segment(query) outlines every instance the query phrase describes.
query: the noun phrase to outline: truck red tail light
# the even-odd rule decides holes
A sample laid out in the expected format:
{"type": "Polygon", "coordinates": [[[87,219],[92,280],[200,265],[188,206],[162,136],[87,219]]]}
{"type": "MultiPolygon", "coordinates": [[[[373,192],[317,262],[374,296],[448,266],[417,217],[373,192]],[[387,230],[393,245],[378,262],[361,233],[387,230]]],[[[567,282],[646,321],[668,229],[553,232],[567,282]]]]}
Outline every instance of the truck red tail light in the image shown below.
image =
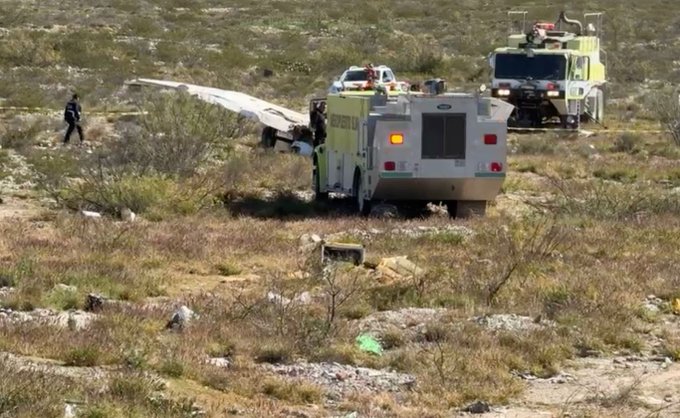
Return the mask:
{"type": "Polygon", "coordinates": [[[387,171],[394,171],[396,168],[396,163],[393,161],[388,161],[384,162],[384,170],[387,171]]]}
{"type": "Polygon", "coordinates": [[[557,85],[551,82],[548,82],[547,85],[547,90],[555,90],[557,87],[557,85]]]}
{"type": "Polygon", "coordinates": [[[503,171],[503,167],[502,163],[498,162],[493,162],[490,164],[490,168],[491,172],[499,172],[503,171]]]}
{"type": "Polygon", "coordinates": [[[497,143],[497,136],[494,134],[485,134],[484,137],[484,144],[487,145],[496,145],[497,143]]]}
{"type": "Polygon", "coordinates": [[[404,143],[404,135],[401,133],[391,133],[389,136],[389,140],[390,144],[395,145],[400,145],[404,143]]]}

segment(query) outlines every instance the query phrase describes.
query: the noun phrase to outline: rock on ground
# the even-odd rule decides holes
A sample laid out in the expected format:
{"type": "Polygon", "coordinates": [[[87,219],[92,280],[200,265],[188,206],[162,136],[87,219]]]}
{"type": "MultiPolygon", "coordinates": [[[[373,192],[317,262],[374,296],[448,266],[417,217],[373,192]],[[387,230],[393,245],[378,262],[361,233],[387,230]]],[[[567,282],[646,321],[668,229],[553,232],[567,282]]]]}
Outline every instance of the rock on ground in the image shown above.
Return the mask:
{"type": "Polygon", "coordinates": [[[542,329],[554,325],[552,321],[537,320],[527,316],[522,316],[514,314],[495,314],[493,315],[489,315],[471,318],[471,320],[488,329],[494,331],[498,331],[500,330],[512,332],[522,332],[542,329]]]}
{"type": "Polygon", "coordinates": [[[420,277],[425,274],[425,270],[419,267],[405,256],[396,256],[398,257],[383,258],[375,269],[379,276],[379,279],[389,281],[409,279],[416,277],[420,277]]]}
{"type": "Polygon", "coordinates": [[[327,391],[327,396],[331,399],[338,400],[351,393],[384,392],[400,392],[412,389],[416,385],[415,377],[411,375],[389,371],[343,365],[336,363],[306,363],[302,362],[290,365],[278,365],[266,364],[262,366],[266,369],[279,375],[291,378],[298,378],[319,386],[327,391]]]}
{"type": "Polygon", "coordinates": [[[62,312],[49,309],[36,309],[32,311],[15,311],[11,309],[0,308],[0,323],[10,323],[15,324],[30,323],[34,323],[78,330],[86,328],[97,316],[94,314],[87,312],[76,310],[62,312]]]}
{"type": "Polygon", "coordinates": [[[32,180],[34,175],[30,167],[26,161],[26,158],[10,149],[11,150],[7,150],[8,162],[8,166],[11,170],[11,174],[0,179],[0,189],[5,193],[15,193],[19,191],[32,189],[35,186],[32,180]]]}
{"type": "Polygon", "coordinates": [[[176,310],[170,320],[166,325],[166,328],[173,329],[182,328],[186,326],[190,321],[196,318],[196,314],[192,310],[186,306],[182,306],[176,310]]]}
{"type": "Polygon", "coordinates": [[[439,321],[447,311],[443,309],[419,308],[405,308],[399,310],[385,311],[377,312],[359,320],[355,321],[355,325],[361,333],[366,333],[376,338],[380,339],[391,330],[395,330],[403,333],[405,338],[414,341],[417,337],[425,332],[427,324],[433,321],[439,321]]]}
{"type": "Polygon", "coordinates": [[[15,290],[14,288],[10,287],[0,287],[0,298],[5,298],[12,294],[15,290]]]}
{"type": "Polygon", "coordinates": [[[663,300],[659,298],[654,295],[648,295],[643,305],[644,309],[651,313],[657,313],[661,311],[665,304],[663,300]]]}
{"type": "Polygon", "coordinates": [[[0,366],[4,369],[18,371],[30,371],[68,378],[83,379],[87,381],[98,388],[103,389],[107,381],[108,370],[100,367],[70,367],[57,364],[52,361],[26,357],[4,352],[0,352],[0,366]]]}

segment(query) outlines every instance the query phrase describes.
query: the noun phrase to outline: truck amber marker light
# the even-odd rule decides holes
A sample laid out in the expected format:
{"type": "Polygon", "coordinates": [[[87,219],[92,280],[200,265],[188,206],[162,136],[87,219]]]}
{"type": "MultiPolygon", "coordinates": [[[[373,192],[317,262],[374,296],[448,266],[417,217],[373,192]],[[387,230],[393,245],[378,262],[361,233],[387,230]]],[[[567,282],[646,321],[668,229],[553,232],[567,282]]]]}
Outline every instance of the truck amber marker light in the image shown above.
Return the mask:
{"type": "Polygon", "coordinates": [[[389,137],[389,140],[390,144],[394,145],[398,145],[403,144],[404,140],[404,135],[401,133],[391,133],[389,137]]]}

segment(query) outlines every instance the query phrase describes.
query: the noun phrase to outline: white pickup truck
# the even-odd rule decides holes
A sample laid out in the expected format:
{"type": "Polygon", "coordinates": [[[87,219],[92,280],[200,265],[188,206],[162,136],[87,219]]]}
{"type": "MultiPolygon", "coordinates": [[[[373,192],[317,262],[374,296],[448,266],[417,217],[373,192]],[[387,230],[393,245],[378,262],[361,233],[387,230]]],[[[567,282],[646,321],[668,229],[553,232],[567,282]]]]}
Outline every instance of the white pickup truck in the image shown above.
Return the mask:
{"type": "MultiPolygon", "coordinates": [[[[347,91],[373,90],[373,86],[369,84],[369,75],[366,67],[352,66],[343,72],[341,76],[337,78],[328,89],[328,93],[332,94],[347,91]]],[[[409,84],[405,82],[397,80],[392,69],[384,65],[372,67],[375,78],[375,85],[380,86],[384,86],[386,90],[397,91],[407,91],[409,88],[409,84]]]]}

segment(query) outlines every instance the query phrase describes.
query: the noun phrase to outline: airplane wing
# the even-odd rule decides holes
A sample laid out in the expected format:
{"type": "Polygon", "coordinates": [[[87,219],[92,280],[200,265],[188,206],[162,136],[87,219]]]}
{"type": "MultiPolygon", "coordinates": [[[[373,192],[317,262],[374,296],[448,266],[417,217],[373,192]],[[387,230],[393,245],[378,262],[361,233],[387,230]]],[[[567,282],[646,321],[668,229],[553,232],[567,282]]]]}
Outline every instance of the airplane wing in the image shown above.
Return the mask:
{"type": "Polygon", "coordinates": [[[296,126],[309,126],[309,116],[265,101],[240,92],[224,90],[220,89],[170,81],[140,78],[127,83],[135,85],[148,85],[164,87],[187,91],[190,94],[206,102],[218,105],[248,118],[256,120],[281,132],[290,132],[296,126]]]}

